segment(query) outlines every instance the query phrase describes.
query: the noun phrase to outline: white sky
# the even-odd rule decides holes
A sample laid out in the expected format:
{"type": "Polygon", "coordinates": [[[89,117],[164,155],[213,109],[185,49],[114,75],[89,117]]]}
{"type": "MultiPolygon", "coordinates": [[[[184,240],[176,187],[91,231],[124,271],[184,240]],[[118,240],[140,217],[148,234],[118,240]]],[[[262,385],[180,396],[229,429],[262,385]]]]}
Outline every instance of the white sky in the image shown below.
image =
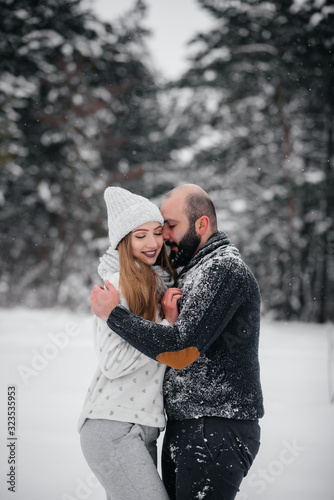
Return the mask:
{"type": "MultiPolygon", "coordinates": [[[[185,44],[191,39],[194,34],[200,31],[208,29],[213,23],[209,13],[199,7],[196,0],[145,0],[148,10],[144,25],[148,28],[152,30],[152,35],[148,40],[148,44],[151,50],[156,67],[168,78],[178,77],[185,69],[187,64],[186,59],[187,48],[185,44]]],[[[135,0],[86,0],[91,7],[102,19],[110,22],[128,10],[135,4],[135,0]]]]}

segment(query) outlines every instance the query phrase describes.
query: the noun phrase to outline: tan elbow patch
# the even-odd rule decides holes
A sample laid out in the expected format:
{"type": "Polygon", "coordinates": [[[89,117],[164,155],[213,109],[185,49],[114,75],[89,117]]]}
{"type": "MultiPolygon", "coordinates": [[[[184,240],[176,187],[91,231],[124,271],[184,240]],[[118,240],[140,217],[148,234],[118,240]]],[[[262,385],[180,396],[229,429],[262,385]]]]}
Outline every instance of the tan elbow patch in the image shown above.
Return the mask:
{"type": "Polygon", "coordinates": [[[158,355],[156,359],[161,363],[169,366],[175,369],[181,369],[186,367],[191,364],[197,359],[199,358],[200,354],[199,350],[195,347],[189,347],[182,350],[174,352],[165,352],[158,355]]]}

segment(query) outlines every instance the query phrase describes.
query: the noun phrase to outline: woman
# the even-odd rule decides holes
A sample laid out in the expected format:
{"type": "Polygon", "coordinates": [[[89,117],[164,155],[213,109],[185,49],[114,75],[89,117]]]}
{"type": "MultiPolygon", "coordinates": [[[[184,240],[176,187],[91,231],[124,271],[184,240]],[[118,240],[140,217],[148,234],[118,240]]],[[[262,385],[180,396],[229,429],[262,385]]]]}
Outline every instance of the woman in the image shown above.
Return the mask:
{"type": "MultiPolygon", "coordinates": [[[[151,500],[169,499],[157,470],[156,441],[165,424],[162,389],[165,366],[145,356],[108,328],[107,323],[94,316],[94,332],[95,348],[98,359],[98,367],[88,391],[79,421],[80,436],[83,453],[90,467],[105,489],[108,500],[151,500]]],[[[174,273],[169,263],[162,235],[163,218],[158,208],[147,199],[117,187],[108,187],[104,195],[107,207],[110,248],[102,258],[98,270],[101,277],[111,282],[120,291],[120,303],[138,315],[151,321],[173,321],[173,315],[162,320],[161,299],[167,286],[172,284],[174,273]]],[[[175,304],[180,295],[175,294],[175,304]]]]}

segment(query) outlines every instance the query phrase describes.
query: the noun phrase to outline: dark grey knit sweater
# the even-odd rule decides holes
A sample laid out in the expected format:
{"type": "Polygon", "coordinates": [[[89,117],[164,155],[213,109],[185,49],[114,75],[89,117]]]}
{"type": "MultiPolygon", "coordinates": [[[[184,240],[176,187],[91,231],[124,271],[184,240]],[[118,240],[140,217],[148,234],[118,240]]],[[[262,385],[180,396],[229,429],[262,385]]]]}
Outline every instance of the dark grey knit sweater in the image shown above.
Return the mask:
{"type": "Polygon", "coordinates": [[[200,356],[191,364],[179,370],[167,368],[164,384],[165,406],[168,418],[176,420],[194,418],[202,416],[217,416],[236,419],[257,419],[264,415],[258,356],[258,350],[260,319],[260,295],[257,283],[249,268],[242,260],[238,251],[230,242],[225,233],[217,232],[204,245],[180,274],[178,287],[182,288],[182,298],[179,317],[173,327],[155,324],[136,316],[120,306],[115,308],[108,318],[108,326],[138,349],[151,358],[156,359],[163,353],[177,353],[188,348],[198,351],[200,356]]]}

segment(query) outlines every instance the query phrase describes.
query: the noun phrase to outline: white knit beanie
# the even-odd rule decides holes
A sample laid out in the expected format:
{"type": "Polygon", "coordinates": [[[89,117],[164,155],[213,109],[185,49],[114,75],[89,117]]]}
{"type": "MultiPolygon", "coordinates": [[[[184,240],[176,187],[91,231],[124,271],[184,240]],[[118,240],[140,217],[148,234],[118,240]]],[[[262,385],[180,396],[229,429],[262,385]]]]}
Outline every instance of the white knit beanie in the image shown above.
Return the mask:
{"type": "Polygon", "coordinates": [[[163,225],[164,220],[158,207],[151,202],[146,198],[119,187],[108,187],[104,193],[104,197],[107,207],[109,236],[111,248],[116,249],[119,242],[129,233],[139,226],[145,223],[156,221],[163,225]]]}

